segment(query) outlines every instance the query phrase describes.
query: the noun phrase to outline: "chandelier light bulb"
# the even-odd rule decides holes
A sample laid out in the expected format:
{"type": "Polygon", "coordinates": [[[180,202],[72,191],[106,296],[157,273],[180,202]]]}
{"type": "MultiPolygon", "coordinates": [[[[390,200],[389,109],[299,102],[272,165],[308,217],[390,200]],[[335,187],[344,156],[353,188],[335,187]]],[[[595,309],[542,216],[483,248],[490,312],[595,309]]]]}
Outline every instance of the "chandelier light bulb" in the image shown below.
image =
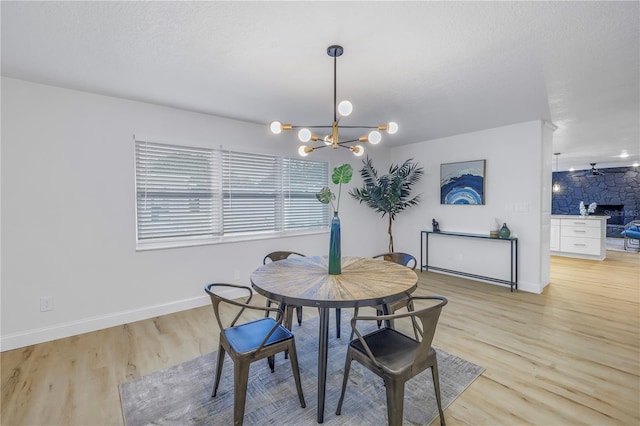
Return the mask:
{"type": "Polygon", "coordinates": [[[364,149],[362,146],[358,145],[350,147],[351,152],[352,151],[355,156],[360,157],[364,154],[364,149]]]}
{"type": "Polygon", "coordinates": [[[392,134],[396,134],[399,128],[397,123],[395,122],[389,122],[387,126],[387,133],[392,134]]]}
{"type": "Polygon", "coordinates": [[[299,130],[298,135],[299,140],[304,143],[308,142],[311,138],[312,135],[310,130],[306,128],[303,128],[299,130]]]}
{"type": "Polygon", "coordinates": [[[381,136],[380,132],[376,131],[378,130],[374,130],[370,132],[368,136],[368,140],[371,144],[375,145],[381,142],[382,137],[381,136]]]}
{"type": "Polygon", "coordinates": [[[278,121],[274,121],[270,123],[270,129],[272,133],[276,134],[280,134],[282,131],[282,123],[278,121]]]}
{"type": "Polygon", "coordinates": [[[344,117],[348,116],[352,113],[353,109],[353,106],[350,101],[346,100],[344,100],[339,103],[338,107],[338,111],[340,115],[340,116],[344,117]]]}
{"type": "Polygon", "coordinates": [[[307,147],[303,145],[299,147],[298,152],[300,156],[304,157],[308,156],[308,152],[306,150],[307,147]]]}
{"type": "Polygon", "coordinates": [[[326,135],[323,140],[325,144],[326,145],[332,145],[332,139],[331,135],[326,135]]]}

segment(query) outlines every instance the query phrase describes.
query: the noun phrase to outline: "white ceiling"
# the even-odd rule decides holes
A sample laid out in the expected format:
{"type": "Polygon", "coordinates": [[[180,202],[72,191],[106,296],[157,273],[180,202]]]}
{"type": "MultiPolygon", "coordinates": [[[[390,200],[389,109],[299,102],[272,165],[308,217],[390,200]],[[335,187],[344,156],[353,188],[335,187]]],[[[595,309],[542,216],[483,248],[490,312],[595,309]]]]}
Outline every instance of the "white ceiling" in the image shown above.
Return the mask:
{"type": "Polygon", "coordinates": [[[329,44],[341,44],[346,52],[338,60],[338,100],[348,98],[354,105],[354,114],[342,120],[342,125],[371,125],[396,120],[401,127],[397,135],[384,137],[383,144],[406,144],[537,119],[552,121],[559,129],[555,132],[553,152],[560,152],[559,168],[587,169],[592,161],[600,168],[640,162],[640,2],[17,2],[1,1],[2,75],[9,77],[213,114],[266,125],[274,118],[295,124],[330,124],[333,116],[333,60],[325,53],[329,44]],[[628,159],[618,158],[622,151],[628,151],[628,159]]]}

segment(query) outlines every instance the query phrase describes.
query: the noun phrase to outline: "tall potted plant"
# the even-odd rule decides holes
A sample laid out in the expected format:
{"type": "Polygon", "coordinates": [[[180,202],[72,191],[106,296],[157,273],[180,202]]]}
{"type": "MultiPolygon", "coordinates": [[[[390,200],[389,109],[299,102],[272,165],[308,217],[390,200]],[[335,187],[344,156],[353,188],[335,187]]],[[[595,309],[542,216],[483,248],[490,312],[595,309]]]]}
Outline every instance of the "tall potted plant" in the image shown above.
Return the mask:
{"type": "Polygon", "coordinates": [[[323,187],[320,192],[316,194],[317,199],[322,203],[331,205],[333,212],[333,216],[331,224],[330,236],[329,259],[329,266],[328,270],[329,274],[336,275],[341,274],[341,252],[340,229],[340,220],[338,215],[342,184],[346,184],[351,181],[353,173],[353,167],[349,164],[344,164],[334,168],[332,175],[332,182],[338,186],[338,195],[336,196],[329,187],[323,187]],[[332,201],[337,200],[335,205],[332,201]]]}
{"type": "Polygon", "coordinates": [[[382,217],[388,215],[389,252],[394,252],[392,226],[397,214],[408,208],[419,204],[421,195],[411,196],[412,185],[419,181],[425,171],[410,159],[406,160],[402,165],[391,165],[388,174],[379,176],[369,157],[362,161],[364,165],[360,172],[363,182],[363,188],[355,188],[348,193],[362,203],[364,203],[378,213],[382,213],[382,217]]]}

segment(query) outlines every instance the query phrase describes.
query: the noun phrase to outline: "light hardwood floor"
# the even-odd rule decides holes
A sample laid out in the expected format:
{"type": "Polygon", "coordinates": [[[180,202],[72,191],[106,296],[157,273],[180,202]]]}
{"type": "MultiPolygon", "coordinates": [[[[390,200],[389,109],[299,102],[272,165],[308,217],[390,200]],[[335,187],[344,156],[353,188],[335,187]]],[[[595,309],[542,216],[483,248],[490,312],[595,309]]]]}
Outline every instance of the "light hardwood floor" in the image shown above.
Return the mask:
{"type": "MultiPolygon", "coordinates": [[[[510,291],[501,287],[433,273],[419,273],[419,287],[416,294],[436,294],[446,296],[450,301],[442,313],[434,345],[484,367],[486,371],[445,411],[447,425],[640,425],[640,254],[609,252],[604,262],[555,257],[551,261],[551,283],[542,295],[510,291]]],[[[209,306],[2,353],[1,425],[119,425],[123,423],[117,384],[185,361],[217,349],[217,331],[209,306]]],[[[306,317],[317,315],[316,310],[307,308],[303,310],[306,317]]]]}

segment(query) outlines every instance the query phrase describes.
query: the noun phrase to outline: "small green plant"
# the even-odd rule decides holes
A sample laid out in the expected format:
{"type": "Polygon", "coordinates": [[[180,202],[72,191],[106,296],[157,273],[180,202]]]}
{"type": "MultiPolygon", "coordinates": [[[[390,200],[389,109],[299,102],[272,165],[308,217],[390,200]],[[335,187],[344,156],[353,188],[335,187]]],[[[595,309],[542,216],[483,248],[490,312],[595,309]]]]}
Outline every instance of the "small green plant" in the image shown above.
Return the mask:
{"type": "Polygon", "coordinates": [[[339,205],[341,194],[341,190],[342,184],[346,184],[351,181],[353,174],[353,167],[349,164],[345,163],[333,169],[332,178],[332,182],[338,186],[338,197],[333,193],[329,187],[323,187],[320,192],[316,193],[316,197],[322,204],[330,204],[334,212],[339,211],[339,205]],[[336,205],[332,202],[337,199],[336,205]]]}

